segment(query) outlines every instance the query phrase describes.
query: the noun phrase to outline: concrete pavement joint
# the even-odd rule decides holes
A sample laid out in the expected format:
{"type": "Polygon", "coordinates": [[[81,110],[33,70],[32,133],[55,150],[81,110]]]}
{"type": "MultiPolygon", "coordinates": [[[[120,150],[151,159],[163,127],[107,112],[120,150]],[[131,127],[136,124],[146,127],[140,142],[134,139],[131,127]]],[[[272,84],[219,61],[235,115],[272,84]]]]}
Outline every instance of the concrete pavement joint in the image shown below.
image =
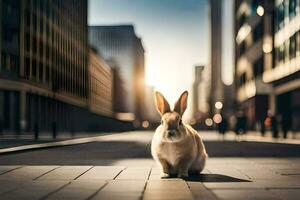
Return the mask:
{"type": "Polygon", "coordinates": [[[91,166],[91,167],[82,173],[78,175],[78,176],[73,179],[76,180],[81,176],[89,171],[93,168],[95,167],[93,166],[91,166]]]}
{"type": "Polygon", "coordinates": [[[0,175],[2,175],[9,172],[13,171],[17,169],[19,169],[25,166],[20,166],[15,168],[2,172],[4,173],[0,173],[0,175]]]}
{"type": "Polygon", "coordinates": [[[98,194],[103,188],[107,186],[109,182],[107,182],[102,186],[94,193],[85,200],[90,200],[98,194]]]}
{"type": "Polygon", "coordinates": [[[40,198],[39,200],[43,200],[48,198],[49,197],[53,194],[61,190],[67,186],[71,184],[71,181],[67,183],[53,191],[52,191],[49,193],[40,198]]]}
{"type": "Polygon", "coordinates": [[[61,167],[62,166],[58,166],[58,167],[52,169],[48,171],[33,179],[34,180],[36,180],[41,177],[57,169],[61,167]]]}

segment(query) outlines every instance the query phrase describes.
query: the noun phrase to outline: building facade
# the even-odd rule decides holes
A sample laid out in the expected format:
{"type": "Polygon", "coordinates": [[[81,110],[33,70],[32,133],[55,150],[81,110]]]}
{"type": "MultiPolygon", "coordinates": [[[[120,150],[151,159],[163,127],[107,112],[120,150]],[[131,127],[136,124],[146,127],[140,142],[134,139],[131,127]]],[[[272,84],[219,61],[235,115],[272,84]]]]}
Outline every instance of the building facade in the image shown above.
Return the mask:
{"type": "Polygon", "coordinates": [[[235,77],[236,99],[239,108],[246,116],[248,120],[248,124],[249,128],[255,128],[267,115],[269,107],[269,95],[272,90],[272,86],[269,84],[263,81],[263,73],[265,69],[272,68],[273,62],[272,56],[273,26],[273,0],[236,0],[235,3],[234,13],[235,17],[235,29],[234,33],[235,41],[235,77]]]}
{"type": "Polygon", "coordinates": [[[136,36],[133,25],[123,25],[119,26],[89,26],[89,42],[91,46],[95,47],[100,55],[109,62],[113,62],[118,74],[119,83],[122,82],[122,87],[124,90],[124,95],[121,97],[114,97],[116,104],[121,99],[123,106],[115,105],[113,106],[119,110],[115,110],[117,118],[132,120],[136,119],[139,120],[143,119],[145,110],[144,106],[145,88],[144,55],[144,50],[142,44],[141,39],[136,36]]]}
{"type": "Polygon", "coordinates": [[[89,52],[89,65],[88,63],[89,79],[89,106],[89,110],[100,115],[112,117],[113,113],[113,72],[109,65],[99,56],[98,56],[94,50],[90,49],[89,52]]]}
{"type": "Polygon", "coordinates": [[[87,16],[87,1],[83,0],[70,0],[66,1],[54,0],[30,0],[26,1],[20,0],[4,0],[0,2],[0,51],[0,120],[1,130],[10,131],[32,131],[37,129],[41,131],[47,131],[54,127],[59,130],[66,130],[75,129],[82,130],[87,128],[87,123],[91,116],[87,108],[88,87],[87,16]]]}
{"type": "Polygon", "coordinates": [[[263,80],[268,83],[272,84],[273,90],[270,96],[270,108],[275,114],[288,123],[287,126],[294,130],[300,130],[300,56],[300,0],[276,0],[274,4],[274,32],[273,65],[265,69],[263,75],[263,80]]]}

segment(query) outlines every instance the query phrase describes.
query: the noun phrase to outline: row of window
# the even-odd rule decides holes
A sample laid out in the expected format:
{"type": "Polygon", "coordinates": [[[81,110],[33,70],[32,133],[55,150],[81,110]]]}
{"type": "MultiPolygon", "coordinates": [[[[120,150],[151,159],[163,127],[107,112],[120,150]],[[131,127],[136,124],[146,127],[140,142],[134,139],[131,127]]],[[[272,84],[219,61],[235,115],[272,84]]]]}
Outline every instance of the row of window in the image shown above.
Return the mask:
{"type": "Polygon", "coordinates": [[[288,60],[290,60],[296,57],[296,56],[300,56],[300,30],[291,36],[289,40],[286,40],[283,44],[276,48],[275,49],[275,65],[276,67],[279,63],[284,62],[288,60]]]}
{"type": "Polygon", "coordinates": [[[283,28],[284,27],[285,19],[286,18],[292,19],[298,14],[296,13],[300,14],[300,0],[283,0],[280,4],[276,6],[275,11],[275,32],[276,32],[283,28]]]}

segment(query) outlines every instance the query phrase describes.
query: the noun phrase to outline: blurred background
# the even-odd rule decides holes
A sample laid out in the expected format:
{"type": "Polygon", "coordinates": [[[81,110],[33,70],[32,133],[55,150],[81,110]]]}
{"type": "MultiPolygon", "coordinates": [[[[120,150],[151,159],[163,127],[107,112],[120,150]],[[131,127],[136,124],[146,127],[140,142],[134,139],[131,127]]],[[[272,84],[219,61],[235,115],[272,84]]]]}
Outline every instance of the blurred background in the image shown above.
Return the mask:
{"type": "Polygon", "coordinates": [[[300,0],[125,0],[0,0],[0,135],[33,135],[37,138],[39,134],[50,133],[55,137],[61,133],[120,131],[155,128],[160,120],[154,101],[154,91],[159,90],[173,104],[184,90],[188,90],[190,95],[188,109],[184,116],[184,121],[191,124],[199,130],[217,130],[221,133],[232,131],[238,134],[253,130],[263,134],[270,132],[273,137],[296,137],[300,129],[300,0]]]}

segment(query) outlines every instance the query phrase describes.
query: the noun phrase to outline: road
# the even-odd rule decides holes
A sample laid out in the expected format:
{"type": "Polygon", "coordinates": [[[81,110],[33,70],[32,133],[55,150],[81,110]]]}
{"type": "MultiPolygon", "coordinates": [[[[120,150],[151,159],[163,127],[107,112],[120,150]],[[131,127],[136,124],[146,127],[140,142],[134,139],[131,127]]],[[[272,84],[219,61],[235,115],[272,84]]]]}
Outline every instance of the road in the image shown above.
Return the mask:
{"type": "Polygon", "coordinates": [[[93,142],[83,144],[35,150],[0,155],[0,199],[12,200],[18,199],[22,200],[27,199],[83,199],[138,199],[180,199],[184,200],[195,199],[206,199],[210,200],[227,199],[270,199],[289,200],[298,199],[300,192],[300,145],[259,142],[236,142],[231,140],[225,141],[209,140],[203,135],[205,144],[210,157],[204,170],[201,175],[190,177],[184,180],[175,178],[161,180],[159,176],[159,170],[150,155],[150,143],[153,132],[128,132],[120,134],[114,134],[93,142]]]}
{"type": "MultiPolygon", "coordinates": [[[[0,163],[3,165],[60,165],[118,165],[125,162],[132,163],[136,162],[148,164],[152,162],[150,151],[150,144],[153,132],[147,132],[131,132],[110,136],[105,140],[92,142],[90,143],[54,148],[50,148],[28,151],[17,153],[2,155],[0,157],[0,163]]],[[[300,157],[300,145],[267,143],[261,142],[239,142],[231,141],[205,140],[206,139],[204,134],[204,141],[208,153],[211,158],[218,157],[290,157],[300,157]]]]}

